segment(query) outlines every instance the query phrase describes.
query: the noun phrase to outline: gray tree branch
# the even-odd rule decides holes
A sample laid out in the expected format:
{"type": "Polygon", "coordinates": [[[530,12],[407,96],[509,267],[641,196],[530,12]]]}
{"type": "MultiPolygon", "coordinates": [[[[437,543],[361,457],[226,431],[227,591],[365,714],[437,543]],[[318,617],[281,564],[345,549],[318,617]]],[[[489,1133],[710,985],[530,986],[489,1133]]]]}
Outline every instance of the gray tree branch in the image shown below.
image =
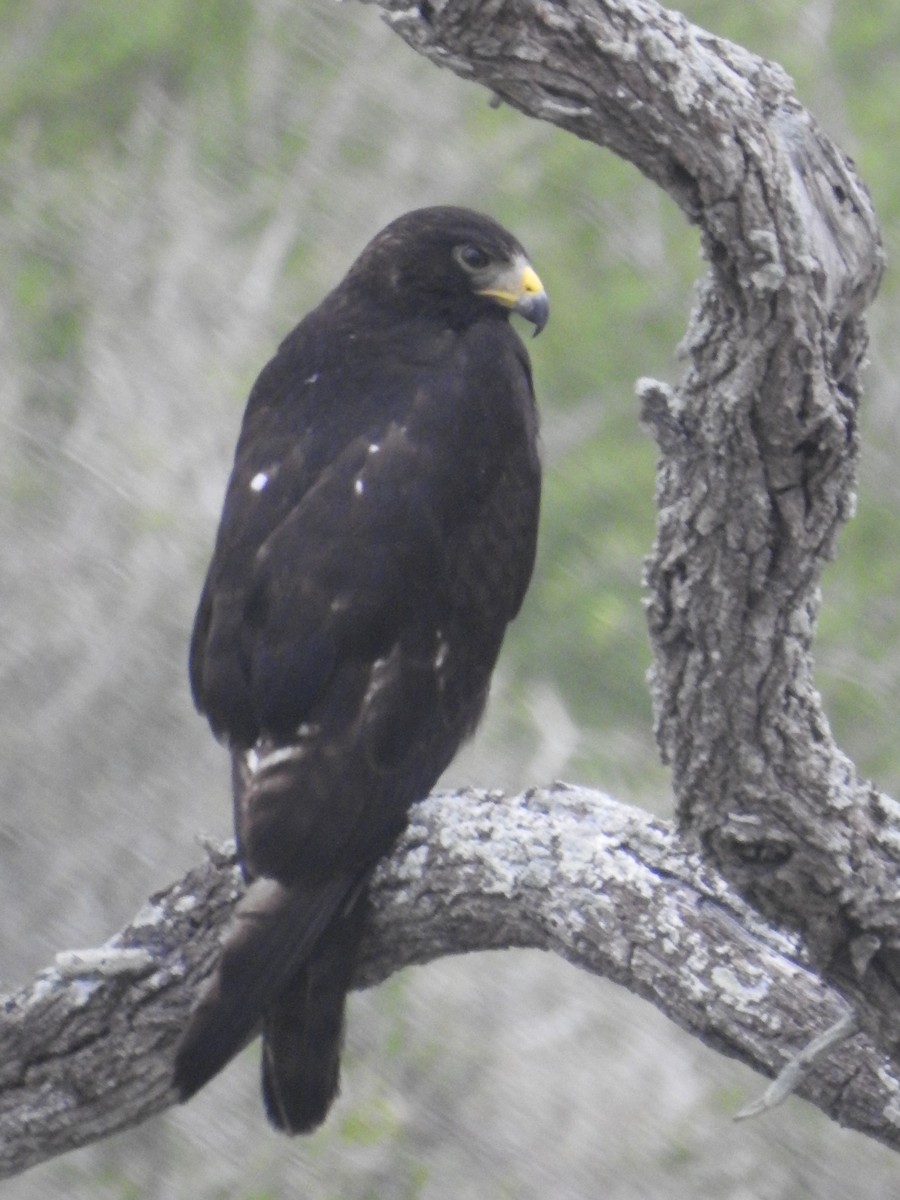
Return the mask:
{"type": "Polygon", "coordinates": [[[821,572],[855,503],[860,373],[867,342],[863,313],[877,290],[884,267],[879,228],[868,194],[847,160],[800,105],[783,70],[647,1],[450,0],[414,5],[378,0],[393,28],[422,54],[484,84],[511,105],[617,152],[666,190],[699,227],[710,271],[702,283],[685,345],[690,367],[677,390],[642,380],[643,415],[661,448],[657,490],[658,536],[646,573],[657,739],[663,757],[672,767],[679,822],[711,863],[772,922],[802,931],[813,960],[849,1000],[862,1023],[891,1057],[900,1047],[900,841],[897,803],[857,777],[854,766],[835,744],[813,683],[812,656],[821,572]]]}
{"type": "MultiPolygon", "coordinates": [[[[595,792],[560,785],[514,797],[480,792],[437,794],[415,807],[408,832],[374,880],[372,921],[356,983],[371,987],[404,967],[456,952],[529,946],[556,953],[579,968],[608,977],[647,999],[713,1048],[770,1075],[846,1010],[839,995],[817,978],[792,940],[770,929],[691,853],[668,824],[595,792]]],[[[31,985],[4,1001],[0,1021],[0,1176],[8,1176],[51,1156],[129,1127],[175,1103],[170,1078],[174,1047],[203,980],[211,968],[242,882],[232,857],[215,852],[208,863],[152,898],[129,926],[98,951],[64,954],[31,985]]],[[[865,1036],[860,1034],[811,1072],[798,1090],[837,1120],[900,1149],[900,1083],[865,1036]]]]}
{"type": "MultiPolygon", "coordinates": [[[[895,1054],[900,1028],[897,804],[860,781],[833,741],[812,684],[811,650],[821,569],[854,502],[860,365],[867,344],[862,315],[880,280],[883,254],[867,192],[799,103],[784,72],[645,0],[426,0],[414,5],[380,0],[390,23],[416,50],[489,88],[507,103],[627,157],[669,193],[701,228],[708,266],[686,343],[690,369],[678,390],[643,381],[643,414],[660,444],[658,537],[647,572],[658,742],[673,771],[681,832],[593,793],[554,788],[509,800],[480,795],[433,797],[415,809],[410,830],[375,882],[373,925],[360,969],[360,986],[439,955],[498,946],[539,946],[634,989],[715,1048],[770,1073],[852,1005],[865,1031],[812,1070],[799,1089],[834,1118],[898,1147],[900,1112],[895,1054]],[[770,925],[743,907],[729,885],[749,898],[770,925]],[[771,925],[801,931],[797,945],[771,925]]],[[[156,898],[111,947],[138,952],[78,964],[70,956],[5,1005],[0,1031],[0,1168],[7,1173],[134,1123],[173,1102],[168,1080],[172,1048],[241,886],[233,865],[216,859],[156,898]]]]}

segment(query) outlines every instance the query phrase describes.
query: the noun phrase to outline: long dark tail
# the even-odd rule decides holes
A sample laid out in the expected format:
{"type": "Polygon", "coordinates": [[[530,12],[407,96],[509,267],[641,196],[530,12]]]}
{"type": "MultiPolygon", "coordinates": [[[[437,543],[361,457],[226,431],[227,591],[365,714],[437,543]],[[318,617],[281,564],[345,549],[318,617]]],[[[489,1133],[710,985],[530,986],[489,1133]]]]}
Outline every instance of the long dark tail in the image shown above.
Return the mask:
{"type": "Polygon", "coordinates": [[[336,1091],[344,1003],[365,915],[365,901],[359,880],[343,876],[321,884],[316,888],[286,887],[266,878],[255,881],[236,911],[234,927],[224,947],[220,962],[182,1037],[176,1055],[174,1081],[184,1101],[201,1088],[262,1028],[265,1039],[263,1074],[267,1110],[273,1123],[289,1132],[301,1132],[321,1122],[336,1091]]]}
{"type": "Polygon", "coordinates": [[[308,962],[297,972],[267,1010],[263,1022],[262,1090],[267,1114],[272,1124],[288,1133],[305,1133],[322,1123],[338,1091],[340,1056],[342,1050],[345,998],[350,985],[367,908],[366,894],[362,895],[329,926],[327,936],[321,940],[308,962]]]}

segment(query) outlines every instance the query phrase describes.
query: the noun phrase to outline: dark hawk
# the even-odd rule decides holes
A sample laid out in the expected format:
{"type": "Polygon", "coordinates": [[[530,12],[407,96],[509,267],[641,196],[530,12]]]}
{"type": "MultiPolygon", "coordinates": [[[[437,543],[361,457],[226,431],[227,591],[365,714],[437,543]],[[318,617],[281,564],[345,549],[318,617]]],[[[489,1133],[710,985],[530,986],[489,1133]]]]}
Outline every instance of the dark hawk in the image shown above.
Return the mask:
{"type": "Polygon", "coordinates": [[[519,611],[534,565],[540,493],[536,414],[528,354],[507,318],[515,311],[541,329],[549,316],[546,295],[520,244],[494,220],[461,208],[435,207],[410,212],[391,223],[367,246],[339,285],[287,336],[252,388],[238,443],[215,548],[200,600],[190,647],[190,680],[196,705],[232,752],[235,822],[240,863],[249,884],[211,982],[191,1018],[177,1051],[175,1082],[184,1100],[196,1092],[258,1031],[263,1035],[263,1095],[270,1120],[288,1132],[308,1131],[322,1121],[337,1091],[344,1006],[363,929],[369,876],[406,826],[409,807],[427,794],[479,720],[507,624],[519,611]]]}

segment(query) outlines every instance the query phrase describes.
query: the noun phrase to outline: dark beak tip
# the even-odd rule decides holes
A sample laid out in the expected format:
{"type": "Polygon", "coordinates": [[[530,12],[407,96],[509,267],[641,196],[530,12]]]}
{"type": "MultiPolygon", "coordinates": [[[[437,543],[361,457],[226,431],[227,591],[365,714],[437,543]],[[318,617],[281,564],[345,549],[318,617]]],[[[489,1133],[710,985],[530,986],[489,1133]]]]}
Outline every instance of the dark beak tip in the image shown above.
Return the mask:
{"type": "Polygon", "coordinates": [[[525,297],[517,306],[517,312],[534,325],[533,337],[537,336],[545,327],[549,319],[549,302],[545,292],[525,297]]]}

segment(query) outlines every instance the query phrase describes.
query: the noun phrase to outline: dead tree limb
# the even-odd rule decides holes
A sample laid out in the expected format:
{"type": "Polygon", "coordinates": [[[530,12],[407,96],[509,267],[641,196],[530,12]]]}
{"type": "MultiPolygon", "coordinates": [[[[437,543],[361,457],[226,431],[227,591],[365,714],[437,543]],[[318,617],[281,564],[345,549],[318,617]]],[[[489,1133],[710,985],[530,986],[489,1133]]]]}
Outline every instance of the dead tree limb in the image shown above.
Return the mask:
{"type": "Polygon", "coordinates": [[[900,807],[862,780],[834,742],[814,686],[811,650],[819,607],[819,576],[855,503],[861,365],[868,345],[863,315],[880,282],[884,264],[879,229],[870,200],[853,167],[798,102],[783,70],[645,0],[403,3],[381,0],[389,22],[416,50],[489,88],[507,103],[622,155],[668,192],[700,230],[708,267],[684,344],[690,367],[677,390],[642,380],[643,415],[659,444],[657,541],[646,572],[657,738],[664,761],[671,764],[680,826],[718,869],[772,922],[801,931],[817,966],[844,992],[861,1021],[890,1056],[900,1050],[900,807]]]}
{"type": "MultiPolygon", "coordinates": [[[[668,824],[592,791],[559,785],[513,797],[475,792],[437,794],[416,807],[408,833],[374,881],[372,922],[357,980],[358,987],[375,985],[404,967],[465,951],[531,946],[556,953],[581,969],[612,979],[647,999],[710,1046],[769,1075],[846,1010],[839,995],[815,975],[792,940],[767,928],[685,845],[668,824]]],[[[173,1049],[201,983],[210,969],[242,883],[232,858],[220,854],[148,902],[131,924],[99,951],[64,954],[29,987],[5,1000],[0,1018],[0,1177],[135,1124],[175,1103],[170,1081],[173,1049]]],[[[900,1149],[900,1084],[863,1034],[814,1069],[799,1091],[837,1120],[900,1149]]]]}

